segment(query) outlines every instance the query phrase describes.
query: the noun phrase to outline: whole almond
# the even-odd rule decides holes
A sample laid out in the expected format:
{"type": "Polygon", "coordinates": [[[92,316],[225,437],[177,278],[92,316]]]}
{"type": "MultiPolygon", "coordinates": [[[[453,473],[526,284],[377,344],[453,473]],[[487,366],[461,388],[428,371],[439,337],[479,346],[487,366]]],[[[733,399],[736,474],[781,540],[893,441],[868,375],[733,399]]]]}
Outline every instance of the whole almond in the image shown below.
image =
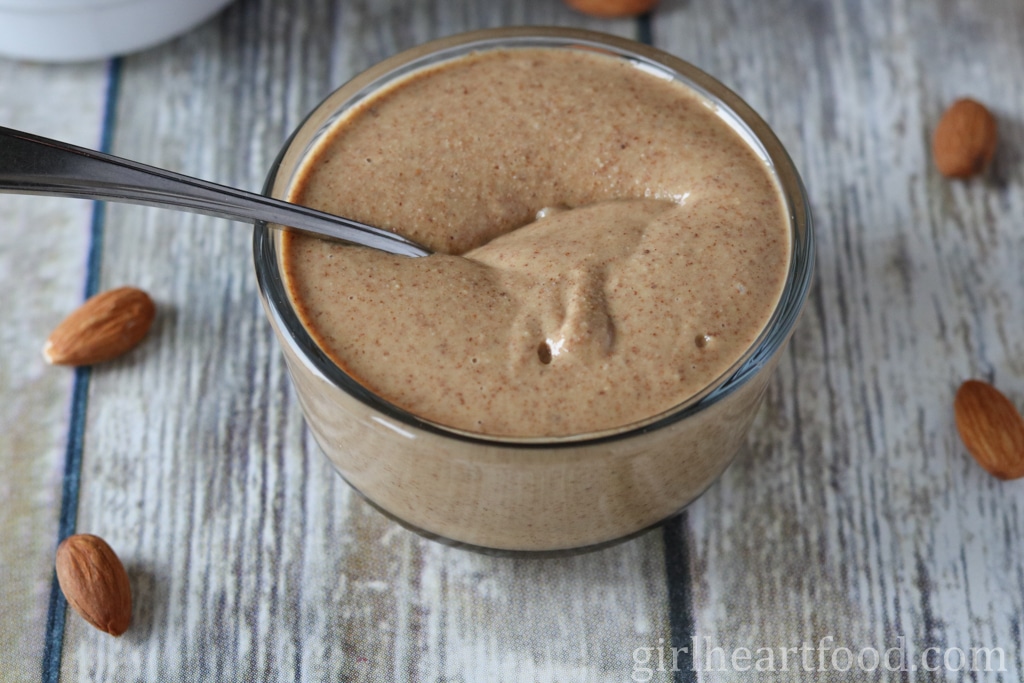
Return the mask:
{"type": "Polygon", "coordinates": [[[995,154],[997,142],[997,123],[995,118],[985,106],[973,99],[958,99],[945,112],[936,126],[933,137],[933,158],[938,170],[947,177],[966,178],[981,172],[989,165],[995,154]]]}
{"type": "Polygon", "coordinates": [[[977,380],[970,380],[962,384],[955,397],[954,410],[958,431],[967,449],[983,468],[1000,479],[1009,480],[1024,477],[1024,419],[1010,400],[991,385],[977,380]]]}
{"type": "Polygon", "coordinates": [[[151,298],[142,290],[130,287],[122,287],[104,292],[90,298],[56,327],[44,345],[43,354],[46,361],[52,364],[77,366],[94,364],[109,360],[121,355],[134,347],[144,338],[155,317],[155,305],[151,298]]]}
{"type": "Polygon", "coordinates": [[[593,16],[605,18],[612,18],[634,16],[648,12],[657,4],[657,0],[565,0],[567,5],[580,12],[593,16]]]}
{"type": "Polygon", "coordinates": [[[72,608],[91,625],[114,636],[119,636],[125,632],[131,620],[132,607],[131,590],[127,574],[120,560],[108,544],[101,538],[88,534],[78,534],[67,537],[58,547],[56,557],[56,571],[59,585],[72,608]]]}

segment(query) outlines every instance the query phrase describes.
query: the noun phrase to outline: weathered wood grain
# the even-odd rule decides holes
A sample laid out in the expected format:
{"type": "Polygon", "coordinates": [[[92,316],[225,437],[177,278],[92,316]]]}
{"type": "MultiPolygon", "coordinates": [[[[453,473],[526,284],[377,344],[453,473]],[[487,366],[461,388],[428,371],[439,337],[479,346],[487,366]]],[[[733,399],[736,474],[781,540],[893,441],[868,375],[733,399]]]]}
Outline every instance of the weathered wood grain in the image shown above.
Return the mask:
{"type": "MultiPolygon", "coordinates": [[[[53,327],[82,300],[85,262],[89,239],[90,207],[87,202],[0,195],[0,288],[4,293],[3,313],[0,317],[0,568],[0,681],[38,680],[43,649],[45,624],[56,543],[72,372],[65,368],[51,368],[44,363],[39,350],[53,327]]],[[[102,64],[57,68],[0,59],[0,125],[58,137],[85,145],[96,145],[101,127],[107,68],[102,64]]]]}
{"type": "MultiPolygon", "coordinates": [[[[994,482],[969,459],[956,437],[950,406],[957,383],[972,376],[990,379],[1024,408],[1024,7],[1016,0],[814,0],[692,2],[663,0],[650,22],[654,43],[704,68],[741,93],[773,126],[803,172],[817,220],[819,259],[814,292],[745,452],[717,485],[690,509],[686,530],[693,597],[692,634],[701,640],[695,664],[704,669],[707,648],[774,649],[775,672],[683,671],[675,680],[1019,680],[1023,672],[1020,622],[1024,607],[1021,484],[994,482]],[[1003,647],[1006,673],[804,671],[797,651],[782,672],[779,651],[832,636],[830,647],[906,649],[1003,647]],[[990,177],[966,183],[943,181],[930,166],[929,134],[944,104],[968,94],[994,106],[1004,139],[990,177]]],[[[62,680],[629,681],[634,648],[670,645],[661,535],[574,559],[523,561],[482,557],[431,544],[382,519],[340,481],[309,437],[256,295],[247,228],[218,220],[112,205],[105,220],[102,287],[133,283],[153,293],[161,312],[148,341],[123,359],[93,370],[77,528],[107,537],[129,569],[136,598],[135,624],[122,639],[109,639],[70,615],[64,641],[62,680]]],[[[483,26],[527,23],[580,25],[637,37],[640,23],[590,20],[552,1],[373,2],[240,0],[215,20],[179,40],[124,60],[113,140],[115,153],[256,190],[279,145],[308,109],[349,76],[396,51],[431,38],[483,26]]],[[[37,346],[55,322],[81,299],[90,207],[72,201],[0,196],[0,281],[9,293],[0,330],[0,433],[0,680],[38,680],[59,500],[71,374],[41,364],[37,346]]],[[[0,122],[92,146],[99,143],[106,65],[49,67],[0,61],[0,122]]]]}
{"type": "MultiPolygon", "coordinates": [[[[948,674],[948,680],[1020,680],[1024,552],[1024,486],[994,481],[969,459],[956,434],[950,406],[957,385],[967,377],[986,377],[1024,406],[1024,179],[1020,150],[1024,149],[1024,6],[1015,0],[977,2],[841,1],[758,3],[735,1],[665,5],[654,21],[655,43],[698,64],[740,92],[772,125],[801,168],[817,219],[819,258],[814,293],[744,456],[689,513],[696,634],[729,653],[736,648],[775,647],[776,671],[756,680],[820,680],[824,674],[795,667],[779,673],[778,650],[833,637],[832,648],[898,647],[901,635],[913,657],[930,648],[1001,647],[1006,653],[1006,673],[948,674]],[[945,181],[930,165],[930,133],[944,105],[966,94],[991,104],[1000,120],[1003,141],[991,176],[965,183],[945,181]]],[[[833,672],[828,680],[947,680],[947,673],[857,671],[833,672]]],[[[752,680],[752,674],[701,671],[700,681],[752,680]]]]}
{"type": "MultiPolygon", "coordinates": [[[[480,557],[424,541],[387,521],[346,488],[310,439],[255,292],[249,229],[218,220],[112,205],[106,217],[102,285],[134,284],[152,293],[161,309],[146,345],[93,373],[78,528],[104,536],[121,555],[132,578],[136,599],[135,624],[119,641],[107,638],[74,619],[67,621],[62,680],[452,680],[621,681],[634,648],[668,636],[660,537],[656,534],[617,548],[579,558],[530,562],[480,557]]],[[[124,60],[113,152],[222,182],[257,190],[281,142],[309,108],[352,74],[399,50],[434,37],[483,26],[525,22],[585,24],[632,35],[635,23],[589,21],[555,3],[279,3],[266,1],[235,4],[215,22],[166,47],[124,60]]]]}

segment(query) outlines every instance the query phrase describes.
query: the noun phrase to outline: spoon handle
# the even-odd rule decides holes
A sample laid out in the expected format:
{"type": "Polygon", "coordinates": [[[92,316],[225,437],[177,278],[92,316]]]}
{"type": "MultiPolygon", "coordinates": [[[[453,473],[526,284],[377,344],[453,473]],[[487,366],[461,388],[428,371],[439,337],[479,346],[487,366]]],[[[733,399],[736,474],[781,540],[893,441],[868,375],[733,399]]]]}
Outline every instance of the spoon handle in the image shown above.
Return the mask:
{"type": "Polygon", "coordinates": [[[142,164],[129,160],[0,126],[0,192],[96,199],[133,204],[175,208],[240,221],[261,221],[406,256],[423,256],[430,253],[426,249],[394,233],[331,214],[142,164]]]}

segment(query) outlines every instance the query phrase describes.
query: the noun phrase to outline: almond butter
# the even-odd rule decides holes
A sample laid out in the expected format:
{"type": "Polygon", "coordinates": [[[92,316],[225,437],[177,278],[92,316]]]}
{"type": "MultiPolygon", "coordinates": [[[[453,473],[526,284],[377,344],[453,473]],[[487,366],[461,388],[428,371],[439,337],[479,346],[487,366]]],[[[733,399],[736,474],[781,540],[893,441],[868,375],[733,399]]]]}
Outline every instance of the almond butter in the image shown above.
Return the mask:
{"type": "Polygon", "coordinates": [[[969,380],[962,384],[955,397],[954,410],[958,431],[967,449],[983,468],[1000,479],[1009,480],[1024,477],[1024,419],[1010,400],[991,385],[977,380],[969,380]]]}
{"type": "Polygon", "coordinates": [[[945,177],[966,178],[981,172],[990,164],[995,154],[997,142],[997,123],[995,118],[985,106],[973,99],[958,99],[943,114],[936,127],[933,138],[933,156],[936,167],[945,177]]]}
{"type": "Polygon", "coordinates": [[[51,334],[44,346],[43,353],[45,360],[52,364],[77,366],[94,364],[109,360],[121,355],[134,347],[144,338],[155,317],[155,305],[151,298],[142,290],[130,287],[121,287],[93,296],[61,322],[51,334]]]}
{"type": "Polygon", "coordinates": [[[91,625],[114,636],[119,636],[125,632],[131,620],[132,602],[129,579],[121,561],[107,543],[99,537],[88,534],[78,534],[67,537],[58,547],[56,557],[56,572],[59,584],[70,606],[91,625]]]}
{"type": "Polygon", "coordinates": [[[593,16],[605,18],[614,18],[640,15],[648,12],[657,4],[657,0],[565,0],[567,5],[580,12],[593,16]]]}

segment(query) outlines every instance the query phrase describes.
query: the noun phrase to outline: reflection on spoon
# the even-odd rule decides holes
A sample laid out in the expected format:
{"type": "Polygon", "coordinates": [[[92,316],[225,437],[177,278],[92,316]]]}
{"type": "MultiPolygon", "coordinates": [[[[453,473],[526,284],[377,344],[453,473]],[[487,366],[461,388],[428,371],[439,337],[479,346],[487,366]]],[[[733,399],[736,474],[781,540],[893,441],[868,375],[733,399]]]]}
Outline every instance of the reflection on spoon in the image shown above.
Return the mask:
{"type": "Polygon", "coordinates": [[[178,209],[246,222],[260,221],[405,256],[426,256],[429,250],[392,232],[294,204],[153,167],[118,157],[0,126],[0,192],[84,198],[178,209]]]}

